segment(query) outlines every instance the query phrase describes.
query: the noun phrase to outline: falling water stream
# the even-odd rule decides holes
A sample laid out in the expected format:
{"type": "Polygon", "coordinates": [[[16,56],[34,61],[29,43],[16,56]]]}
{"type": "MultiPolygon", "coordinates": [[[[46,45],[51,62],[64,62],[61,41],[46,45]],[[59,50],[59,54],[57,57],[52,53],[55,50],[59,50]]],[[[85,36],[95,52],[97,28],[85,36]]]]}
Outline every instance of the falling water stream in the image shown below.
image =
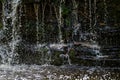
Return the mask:
{"type": "Polygon", "coordinates": [[[19,3],[20,5],[20,0],[13,0],[11,4],[12,10],[10,14],[11,16],[12,22],[11,26],[12,24],[12,38],[11,47],[12,49],[11,50],[9,62],[11,65],[11,63],[13,59],[13,57],[14,59],[16,55],[17,57],[17,53],[15,51],[16,46],[20,41],[20,35],[19,37],[17,30],[18,32],[17,28],[16,24],[17,25],[18,16],[17,18],[17,10],[19,3]]]}
{"type": "Polygon", "coordinates": [[[104,0],[104,7],[105,5],[104,9],[105,13],[104,14],[104,21],[107,27],[108,25],[108,12],[107,7],[106,0],[104,0]]]}
{"type": "Polygon", "coordinates": [[[6,49],[4,54],[6,54],[6,56],[4,60],[3,58],[3,62],[1,63],[5,63],[5,62],[9,64],[11,64],[13,60],[14,63],[13,59],[17,54],[15,51],[16,46],[20,41],[20,36],[19,36],[17,31],[19,31],[17,27],[15,26],[19,26],[17,24],[17,18],[18,20],[17,13],[17,8],[20,3],[20,0],[15,0],[9,1],[7,0],[3,2],[3,11],[4,15],[3,20],[3,24],[4,28],[3,26],[3,31],[5,31],[5,35],[6,33],[7,37],[10,37],[8,39],[8,43],[5,44],[4,46],[6,46],[5,50],[6,49]],[[9,40],[11,35],[12,39],[11,41],[9,40]],[[5,59],[6,61],[4,61],[5,59]]]}
{"type": "Polygon", "coordinates": [[[36,33],[37,39],[37,46],[39,43],[39,4],[34,4],[34,7],[36,15],[36,27],[37,35],[36,33]]]}
{"type": "Polygon", "coordinates": [[[92,8],[91,0],[89,0],[89,15],[90,21],[89,26],[91,30],[92,28],[92,10],[91,12],[92,8]]]}
{"type": "Polygon", "coordinates": [[[59,32],[59,43],[62,43],[63,42],[62,37],[61,26],[62,28],[62,0],[60,0],[59,13],[59,18],[58,22],[59,26],[58,24],[59,32]]]}

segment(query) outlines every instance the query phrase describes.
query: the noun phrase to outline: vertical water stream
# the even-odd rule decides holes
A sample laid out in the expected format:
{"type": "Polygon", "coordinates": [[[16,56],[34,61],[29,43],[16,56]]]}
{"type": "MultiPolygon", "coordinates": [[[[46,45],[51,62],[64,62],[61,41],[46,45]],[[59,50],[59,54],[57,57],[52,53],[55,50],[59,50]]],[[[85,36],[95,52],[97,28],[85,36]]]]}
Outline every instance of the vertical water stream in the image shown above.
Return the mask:
{"type": "Polygon", "coordinates": [[[106,0],[104,0],[104,13],[105,11],[104,16],[104,22],[106,25],[107,27],[108,23],[108,12],[107,7],[106,0]]]}
{"type": "Polygon", "coordinates": [[[59,11],[59,21],[58,25],[59,31],[59,43],[60,43],[64,42],[62,40],[62,33],[61,29],[62,25],[62,0],[60,0],[59,11]]]}
{"type": "MultiPolygon", "coordinates": [[[[16,47],[20,41],[20,37],[18,33],[19,31],[19,25],[17,23],[18,17],[17,13],[17,9],[20,3],[20,0],[14,0],[8,1],[10,0],[5,0],[3,3],[3,17],[4,15],[3,20],[3,30],[5,30],[5,35],[8,36],[7,38],[10,50],[10,52],[5,54],[7,54],[7,57],[5,57],[9,60],[5,62],[9,63],[8,64],[14,63],[14,57],[17,56],[16,47]]],[[[9,52],[7,50],[6,48],[6,52],[9,52]]]]}
{"type": "Polygon", "coordinates": [[[36,17],[36,32],[37,42],[37,46],[39,43],[39,4],[34,4],[34,6],[36,17]]]}
{"type": "Polygon", "coordinates": [[[89,20],[90,18],[89,27],[91,32],[92,30],[91,31],[92,28],[92,10],[91,12],[92,8],[91,0],[89,0],[89,20]]]}
{"type": "Polygon", "coordinates": [[[15,49],[16,49],[17,44],[20,42],[20,36],[18,34],[18,30],[17,26],[18,28],[17,22],[18,18],[17,13],[17,9],[20,3],[20,0],[12,0],[11,6],[12,10],[11,13],[12,25],[11,23],[12,27],[12,38],[11,47],[11,51],[9,60],[9,64],[11,64],[13,62],[14,64],[14,60],[15,56],[17,56],[18,55],[15,49]]]}

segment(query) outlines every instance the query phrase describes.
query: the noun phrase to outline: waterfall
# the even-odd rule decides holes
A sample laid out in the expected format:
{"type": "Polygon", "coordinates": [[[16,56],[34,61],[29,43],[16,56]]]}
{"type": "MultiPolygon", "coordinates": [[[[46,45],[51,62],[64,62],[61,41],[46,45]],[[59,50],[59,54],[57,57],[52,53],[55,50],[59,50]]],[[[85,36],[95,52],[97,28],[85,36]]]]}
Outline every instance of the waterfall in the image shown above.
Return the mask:
{"type": "MultiPolygon", "coordinates": [[[[73,0],[69,3],[68,3],[63,0],[59,0],[58,3],[56,1],[55,3],[51,1],[47,2],[47,0],[46,1],[36,2],[30,2],[30,6],[27,2],[21,4],[21,0],[5,0],[2,2],[3,14],[2,16],[3,20],[3,29],[1,29],[0,34],[0,43],[0,57],[1,63],[6,64],[4,63],[10,64],[17,63],[18,58],[17,57],[19,56],[20,63],[26,59],[29,63],[29,57],[35,58],[35,61],[32,62],[39,62],[40,64],[44,64],[46,63],[51,64],[49,63],[55,60],[51,58],[59,58],[60,54],[64,53],[67,55],[62,55],[66,57],[68,63],[71,64],[72,60],[71,54],[74,53],[78,53],[77,57],[81,55],[87,56],[86,55],[81,53],[88,53],[87,55],[90,53],[95,54],[90,56],[102,57],[106,54],[101,53],[100,50],[102,51],[100,45],[104,47],[104,46],[98,43],[97,39],[99,36],[99,34],[97,34],[97,22],[102,22],[101,20],[99,21],[97,17],[98,15],[98,17],[103,14],[101,14],[97,15],[98,11],[103,11],[100,9],[97,10],[97,6],[104,6],[104,15],[106,26],[108,21],[108,17],[107,4],[106,0],[101,1],[99,1],[103,3],[103,5],[97,4],[97,0],[82,0],[85,2],[84,5],[79,5],[84,3],[77,3],[80,1],[73,0]],[[69,43],[70,44],[72,44],[71,53],[69,49],[68,48],[68,52],[64,50],[65,47],[69,48],[69,43]],[[57,36],[58,43],[54,43],[53,39],[54,35],[56,38],[56,34],[57,36]],[[71,41],[66,41],[64,44],[63,40],[67,40],[71,39],[71,41]],[[84,29],[84,27],[88,28],[89,29],[84,29]],[[46,8],[50,7],[50,9],[46,8]],[[79,24],[79,20],[80,18],[80,22],[79,24]],[[68,22],[71,21],[71,23],[68,22]],[[31,11],[34,10],[33,12],[31,11]],[[73,24],[73,29],[72,27],[73,24]],[[81,40],[78,39],[80,38],[81,40]],[[44,46],[39,46],[42,45],[44,46]]],[[[105,43],[108,44],[110,43],[112,46],[112,42],[114,44],[112,39],[111,38],[109,43],[107,38],[105,34],[105,43]]],[[[106,29],[109,28],[110,27],[106,27],[106,29]]],[[[112,31],[110,34],[111,35],[112,31]]],[[[76,54],[75,57],[76,59],[76,54]]]]}
{"type": "MultiPolygon", "coordinates": [[[[3,30],[6,31],[6,34],[4,35],[8,36],[10,36],[6,38],[10,39],[8,38],[10,37],[13,39],[8,42],[8,43],[10,50],[10,52],[5,54],[7,54],[8,61],[6,61],[10,64],[13,63],[13,59],[16,55],[17,57],[17,53],[15,49],[16,49],[16,47],[20,41],[20,36],[18,34],[19,29],[18,31],[19,27],[18,29],[17,25],[18,27],[17,22],[18,18],[17,20],[18,16],[17,18],[17,9],[20,3],[20,0],[15,0],[9,1],[7,0],[3,2],[3,17],[4,15],[3,20],[3,27],[4,25],[3,30]]],[[[6,49],[6,52],[9,52],[7,50],[9,49],[6,49]]]]}
{"type": "Polygon", "coordinates": [[[4,29],[0,30],[1,35],[0,38],[4,38],[5,36],[5,41],[7,41],[3,44],[0,44],[0,52],[1,62],[2,64],[6,64],[8,61],[8,56],[10,52],[10,48],[9,50],[10,47],[7,45],[10,43],[6,43],[11,39],[9,39],[11,35],[10,33],[11,31],[10,32],[11,25],[8,25],[11,23],[8,22],[11,16],[10,16],[9,12],[11,11],[10,6],[11,8],[10,4],[11,2],[6,0],[4,2],[3,0],[2,7],[3,18],[2,16],[3,24],[3,28],[4,29]]]}
{"type": "Polygon", "coordinates": [[[98,35],[97,34],[96,30],[97,24],[96,26],[97,22],[97,17],[96,12],[97,6],[96,2],[97,4],[96,0],[94,0],[94,9],[93,7],[94,11],[93,9],[94,13],[94,25],[92,25],[93,20],[92,17],[92,5],[91,0],[89,0],[89,15],[90,21],[89,25],[90,29],[90,35],[93,37],[89,40],[92,42],[92,46],[93,48],[92,49],[96,56],[97,57],[103,56],[102,55],[102,53],[100,52],[100,47],[97,42],[96,40],[98,35]],[[99,48],[99,49],[97,49],[93,46],[98,46],[99,48]]]}
{"type": "Polygon", "coordinates": [[[12,0],[12,4],[11,2],[12,7],[11,16],[12,22],[11,26],[12,24],[12,41],[10,45],[11,45],[11,51],[9,61],[10,65],[12,61],[13,62],[15,60],[12,60],[16,57],[15,56],[19,55],[15,52],[17,51],[15,50],[17,45],[20,41],[20,36],[18,34],[17,29],[18,31],[17,26],[17,19],[18,21],[17,17],[18,19],[17,14],[17,10],[19,3],[20,5],[20,0],[12,0]]]}

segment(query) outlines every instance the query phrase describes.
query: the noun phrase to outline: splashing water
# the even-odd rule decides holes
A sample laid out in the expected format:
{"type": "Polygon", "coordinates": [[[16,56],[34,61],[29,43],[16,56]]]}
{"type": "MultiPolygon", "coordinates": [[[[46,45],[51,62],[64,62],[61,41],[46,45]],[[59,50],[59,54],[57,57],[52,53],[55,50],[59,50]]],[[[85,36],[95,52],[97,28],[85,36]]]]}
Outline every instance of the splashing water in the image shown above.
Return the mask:
{"type": "Polygon", "coordinates": [[[116,72],[109,71],[109,67],[108,69],[94,68],[93,67],[89,68],[86,67],[82,68],[84,67],[80,68],[82,67],[77,68],[64,66],[59,67],[51,66],[46,66],[30,65],[17,65],[13,66],[1,65],[0,68],[0,79],[3,80],[9,80],[7,79],[16,80],[115,80],[119,79],[120,75],[119,75],[120,73],[118,72],[114,73],[116,72]],[[106,70],[106,72],[103,71],[106,70]]]}

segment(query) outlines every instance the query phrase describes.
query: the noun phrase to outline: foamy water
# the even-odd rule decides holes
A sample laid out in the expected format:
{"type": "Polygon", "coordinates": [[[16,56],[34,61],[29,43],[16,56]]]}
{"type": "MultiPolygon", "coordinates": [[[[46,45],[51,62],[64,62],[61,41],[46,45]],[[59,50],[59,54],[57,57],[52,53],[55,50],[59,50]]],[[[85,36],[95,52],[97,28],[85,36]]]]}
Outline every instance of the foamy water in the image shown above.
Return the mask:
{"type": "Polygon", "coordinates": [[[79,67],[79,68],[75,66],[59,66],[61,67],[46,65],[39,66],[41,65],[16,65],[12,66],[8,65],[1,65],[0,68],[0,80],[119,80],[120,76],[119,72],[115,72],[112,70],[105,70],[101,68],[97,68],[93,67],[89,68],[90,67],[79,67]]]}

